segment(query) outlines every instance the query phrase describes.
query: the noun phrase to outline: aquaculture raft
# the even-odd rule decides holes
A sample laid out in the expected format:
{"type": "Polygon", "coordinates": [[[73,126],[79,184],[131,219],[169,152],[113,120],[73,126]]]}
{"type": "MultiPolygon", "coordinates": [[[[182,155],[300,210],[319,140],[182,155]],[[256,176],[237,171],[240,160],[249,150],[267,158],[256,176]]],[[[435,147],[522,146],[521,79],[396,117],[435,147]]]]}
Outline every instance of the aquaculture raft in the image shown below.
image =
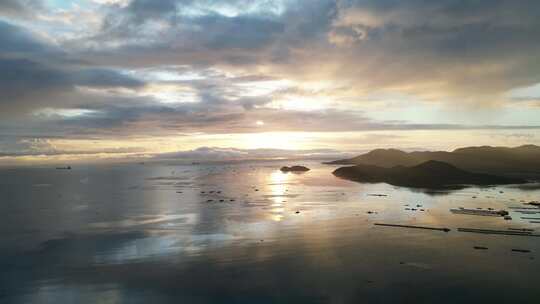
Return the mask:
{"type": "Polygon", "coordinates": [[[450,209],[451,212],[455,214],[475,215],[480,216],[496,216],[494,217],[504,216],[508,215],[508,212],[504,210],[499,210],[479,209],[468,209],[461,207],[457,209],[450,209]]]}

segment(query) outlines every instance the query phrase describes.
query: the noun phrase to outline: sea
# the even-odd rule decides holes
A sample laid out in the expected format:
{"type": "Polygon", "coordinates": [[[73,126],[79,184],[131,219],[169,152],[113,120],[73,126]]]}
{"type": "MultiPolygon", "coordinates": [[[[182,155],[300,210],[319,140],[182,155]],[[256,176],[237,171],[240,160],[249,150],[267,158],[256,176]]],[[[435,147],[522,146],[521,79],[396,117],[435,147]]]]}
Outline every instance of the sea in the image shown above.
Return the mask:
{"type": "Polygon", "coordinates": [[[514,185],[441,191],[395,187],[387,184],[363,184],[335,178],[332,173],[337,167],[312,160],[300,161],[271,160],[197,164],[156,163],[73,165],[71,170],[59,170],[51,166],[10,168],[0,168],[0,303],[540,303],[540,210],[526,203],[540,200],[540,185],[521,187],[514,185]],[[507,210],[512,219],[506,220],[500,216],[483,216],[451,213],[450,209],[459,208],[507,210]],[[312,169],[304,173],[283,173],[278,169],[285,165],[303,165],[312,169]],[[471,233],[467,229],[519,231],[515,234],[471,233]],[[449,231],[378,225],[379,224],[448,228],[449,231]]]}

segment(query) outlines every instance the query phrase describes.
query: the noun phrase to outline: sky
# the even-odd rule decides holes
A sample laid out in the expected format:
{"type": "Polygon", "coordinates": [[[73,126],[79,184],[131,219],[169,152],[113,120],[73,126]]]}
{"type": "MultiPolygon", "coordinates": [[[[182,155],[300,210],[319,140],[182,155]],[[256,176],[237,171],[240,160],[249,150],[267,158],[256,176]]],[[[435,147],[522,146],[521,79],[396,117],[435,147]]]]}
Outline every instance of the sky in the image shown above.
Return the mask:
{"type": "Polygon", "coordinates": [[[0,164],[109,160],[172,157],[231,158],[294,155],[334,155],[340,152],[356,153],[375,148],[397,147],[407,150],[449,150],[463,146],[540,144],[540,1],[534,0],[250,0],[0,0],[0,164]]]}

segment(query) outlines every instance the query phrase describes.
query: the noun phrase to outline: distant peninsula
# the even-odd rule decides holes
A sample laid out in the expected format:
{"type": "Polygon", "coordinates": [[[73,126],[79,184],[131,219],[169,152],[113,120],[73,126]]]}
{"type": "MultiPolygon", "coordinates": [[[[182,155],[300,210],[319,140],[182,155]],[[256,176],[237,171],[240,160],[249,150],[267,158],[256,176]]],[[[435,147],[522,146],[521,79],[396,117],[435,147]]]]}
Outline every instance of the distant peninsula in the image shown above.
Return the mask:
{"type": "Polygon", "coordinates": [[[353,158],[328,162],[325,164],[346,165],[371,165],[386,168],[392,168],[398,166],[412,167],[433,160],[446,163],[463,170],[476,173],[484,173],[502,176],[532,179],[540,179],[540,147],[535,145],[524,145],[517,147],[497,147],[485,146],[460,148],[450,152],[442,151],[424,151],[406,152],[395,149],[376,149],[353,158]]]}
{"type": "Polygon", "coordinates": [[[490,185],[515,184],[526,183],[527,181],[523,179],[499,176],[488,174],[474,173],[463,170],[444,162],[431,160],[411,167],[399,166],[388,168],[372,165],[359,165],[343,167],[337,169],[332,173],[338,177],[349,180],[367,183],[386,183],[397,186],[433,189],[457,189],[462,188],[468,185],[480,185],[485,186],[490,185]]]}

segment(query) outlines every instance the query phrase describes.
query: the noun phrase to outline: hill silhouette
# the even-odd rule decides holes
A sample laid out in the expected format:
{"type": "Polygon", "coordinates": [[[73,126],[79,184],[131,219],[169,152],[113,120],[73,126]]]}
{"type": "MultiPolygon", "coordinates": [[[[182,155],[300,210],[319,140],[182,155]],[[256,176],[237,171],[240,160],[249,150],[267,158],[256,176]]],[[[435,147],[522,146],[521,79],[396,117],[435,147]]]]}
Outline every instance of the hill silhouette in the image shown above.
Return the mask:
{"type": "Polygon", "coordinates": [[[399,166],[415,166],[430,160],[434,160],[447,163],[464,170],[479,173],[487,173],[496,175],[540,179],[540,147],[535,145],[525,145],[517,147],[497,147],[485,146],[460,148],[451,152],[441,151],[426,151],[406,152],[395,149],[377,149],[350,159],[339,160],[327,163],[330,164],[373,165],[388,168],[399,166]]]}
{"type": "Polygon", "coordinates": [[[372,165],[361,165],[342,167],[335,170],[333,174],[338,177],[354,181],[370,183],[379,183],[384,182],[392,185],[418,188],[441,189],[451,189],[462,188],[468,185],[490,185],[511,184],[526,183],[524,179],[497,176],[489,174],[473,173],[463,170],[444,162],[431,160],[412,167],[398,166],[388,168],[372,165]]]}

